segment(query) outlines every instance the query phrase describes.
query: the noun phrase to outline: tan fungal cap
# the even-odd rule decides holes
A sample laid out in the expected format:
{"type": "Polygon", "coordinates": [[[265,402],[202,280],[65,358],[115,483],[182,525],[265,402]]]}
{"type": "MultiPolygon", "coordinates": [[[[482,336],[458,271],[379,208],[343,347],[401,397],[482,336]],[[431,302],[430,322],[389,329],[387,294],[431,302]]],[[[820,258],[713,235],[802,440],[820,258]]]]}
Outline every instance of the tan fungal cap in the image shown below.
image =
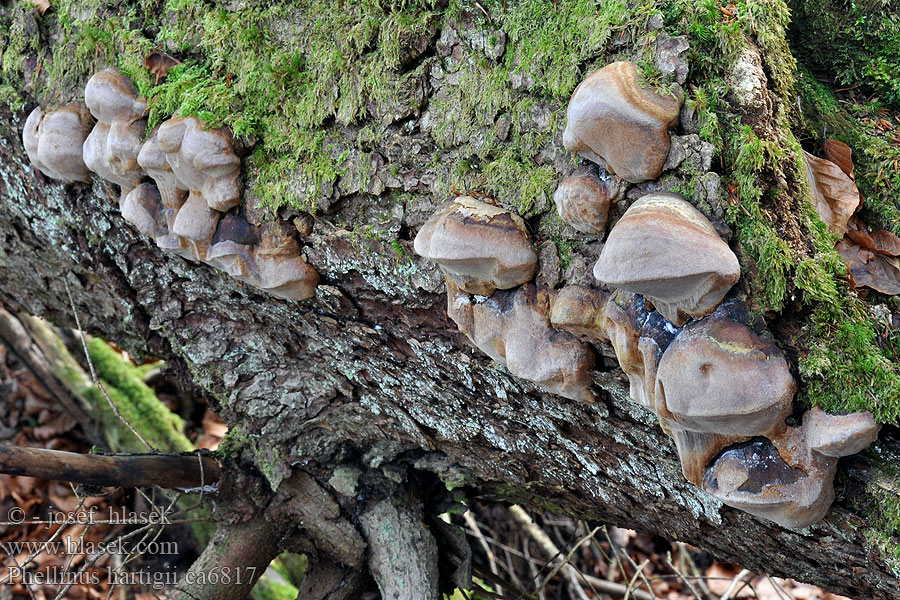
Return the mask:
{"type": "Polygon", "coordinates": [[[605,317],[605,307],[610,294],[581,285],[568,285],[560,290],[551,300],[550,322],[554,328],[565,330],[578,336],[582,336],[592,340],[605,341],[609,339],[604,329],[605,317]]]}
{"type": "Polygon", "coordinates": [[[579,232],[590,234],[603,233],[607,222],[610,204],[618,199],[623,194],[625,187],[621,179],[604,171],[600,171],[595,167],[581,167],[561,181],[554,194],[554,198],[560,218],[579,232]]]}
{"type": "Polygon", "coordinates": [[[223,130],[205,130],[203,122],[195,117],[182,117],[168,120],[161,124],[157,133],[158,144],[174,174],[180,188],[189,190],[192,195],[201,195],[210,208],[224,212],[239,205],[241,201],[242,187],[240,180],[240,160],[234,153],[230,134],[223,130]]]}
{"type": "Polygon", "coordinates": [[[589,388],[594,358],[588,346],[576,340],[571,334],[554,330],[549,324],[547,291],[530,284],[506,291],[499,291],[483,302],[476,302],[472,296],[461,291],[448,278],[448,314],[474,345],[497,361],[505,365],[511,374],[534,382],[549,392],[573,399],[590,401],[594,398],[589,388]]]}
{"type": "Polygon", "coordinates": [[[497,289],[508,289],[529,281],[533,278],[538,262],[523,221],[518,215],[467,196],[461,196],[441,207],[423,226],[415,238],[414,247],[417,254],[438,264],[447,277],[465,292],[482,295],[490,295],[497,289]]]}
{"type": "Polygon", "coordinates": [[[138,92],[129,78],[116,68],[107,68],[93,75],[89,80],[85,88],[85,103],[92,114],[98,121],[110,124],[116,121],[125,121],[129,123],[144,117],[147,111],[147,104],[138,97],[138,92]]]}
{"type": "Polygon", "coordinates": [[[138,164],[157,184],[162,200],[173,220],[176,213],[184,203],[187,197],[186,189],[179,187],[179,183],[158,142],[158,127],[143,144],[137,158],[138,164]]]}
{"type": "Polygon", "coordinates": [[[609,298],[604,310],[604,329],[609,338],[619,364],[629,381],[629,395],[634,401],[655,411],[655,402],[652,391],[655,382],[656,360],[646,364],[640,346],[641,326],[637,314],[633,309],[634,294],[618,291],[609,298]]]}
{"type": "Polygon", "coordinates": [[[771,342],[765,343],[749,327],[726,318],[713,316],[686,326],[662,354],[657,374],[657,398],[676,419],[681,427],[695,431],[735,436],[767,435],[784,428],[784,420],[790,413],[796,385],[782,352],[771,342]]]}
{"type": "Polygon", "coordinates": [[[737,258],[704,215],[679,195],[668,193],[656,193],[641,198],[631,206],[613,228],[594,268],[594,276],[604,284],[644,295],[666,319],[679,326],[694,318],[700,318],[712,312],[740,277],[740,268],[737,258]]]}
{"type": "Polygon", "coordinates": [[[810,449],[827,456],[837,458],[858,453],[869,446],[876,440],[880,427],[871,412],[860,412],[843,415],[834,415],[826,413],[817,407],[815,407],[805,413],[802,425],[806,442],[810,449]]]}
{"type": "Polygon", "coordinates": [[[723,451],[706,472],[702,485],[703,489],[721,500],[725,504],[789,528],[806,527],[824,518],[834,498],[833,481],[837,460],[806,451],[796,429],[789,429],[782,437],[772,440],[758,438],[731,446],[723,451]]]}
{"type": "Polygon", "coordinates": [[[90,182],[90,174],[82,155],[82,146],[91,129],[92,121],[85,107],[74,103],[45,113],[40,107],[35,108],[26,120],[23,133],[23,144],[31,163],[47,177],[71,183],[76,181],[90,182]]]}
{"type": "Polygon", "coordinates": [[[168,228],[165,218],[165,210],[160,198],[159,192],[153,183],[143,183],[126,195],[120,205],[122,216],[144,235],[155,238],[168,234],[168,228]]]}
{"type": "Polygon", "coordinates": [[[209,208],[201,196],[191,195],[178,212],[173,225],[172,233],[187,242],[186,247],[179,243],[177,247],[165,248],[187,258],[200,260],[204,260],[214,237],[221,213],[209,208]]]}
{"type": "Polygon", "coordinates": [[[137,162],[146,125],[146,103],[138,98],[137,91],[129,79],[117,69],[109,68],[92,75],[85,89],[85,103],[98,122],[85,141],[83,148],[83,159],[89,169],[105,179],[119,185],[122,189],[122,199],[139,183],[145,174],[137,162]]]}
{"type": "Polygon", "coordinates": [[[282,298],[294,300],[304,300],[314,296],[319,280],[318,272],[302,258],[298,242],[290,233],[290,228],[282,223],[265,225],[260,232],[261,241],[254,249],[255,269],[247,280],[271,294],[282,298]]]}
{"type": "Polygon", "coordinates": [[[590,74],[575,90],[567,108],[567,123],[563,139],[565,147],[596,163],[625,180],[634,183],[655,179],[661,174],[670,149],[669,129],[677,122],[683,97],[680,90],[670,95],[661,95],[649,87],[642,87],[635,64],[631,62],[614,62],[590,74]]]}

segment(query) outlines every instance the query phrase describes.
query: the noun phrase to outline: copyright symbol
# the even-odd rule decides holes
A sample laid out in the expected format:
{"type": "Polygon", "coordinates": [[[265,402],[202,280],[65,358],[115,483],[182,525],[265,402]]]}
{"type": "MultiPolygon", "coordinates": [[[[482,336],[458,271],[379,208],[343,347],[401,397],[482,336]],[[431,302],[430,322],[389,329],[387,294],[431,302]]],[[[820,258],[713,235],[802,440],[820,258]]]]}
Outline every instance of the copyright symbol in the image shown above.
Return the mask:
{"type": "Polygon", "coordinates": [[[20,524],[24,522],[25,518],[25,511],[20,507],[13,507],[8,510],[7,516],[8,522],[15,524],[20,524]]]}

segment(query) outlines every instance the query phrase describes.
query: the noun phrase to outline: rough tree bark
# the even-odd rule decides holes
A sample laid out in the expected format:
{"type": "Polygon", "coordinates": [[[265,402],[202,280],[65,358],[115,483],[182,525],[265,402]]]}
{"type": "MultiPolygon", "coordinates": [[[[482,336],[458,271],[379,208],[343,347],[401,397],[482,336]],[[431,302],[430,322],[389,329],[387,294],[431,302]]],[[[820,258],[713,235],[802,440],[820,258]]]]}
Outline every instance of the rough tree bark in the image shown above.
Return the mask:
{"type": "MultiPolygon", "coordinates": [[[[838,593],[865,598],[897,598],[897,581],[889,561],[865,540],[860,525],[867,518],[852,510],[873,478],[864,456],[846,460],[838,500],[825,521],[801,532],[788,530],[725,507],[684,480],[673,444],[660,430],[654,416],[629,400],[624,376],[606,360],[594,374],[596,403],[587,404],[555,396],[510,375],[472,347],[446,316],[445,296],[437,272],[427,264],[399,257],[388,242],[361,237],[338,226],[342,214],[366,214],[365,199],[353,192],[315,220],[312,232],[303,238],[308,258],[324,279],[315,299],[301,303],[273,299],[214,270],[164,253],[125,222],[117,210],[114,187],[96,178],[91,185],[64,185],[45,178],[30,165],[21,144],[25,111],[0,110],[0,303],[9,310],[43,316],[62,326],[75,326],[63,281],[68,282],[85,329],[131,350],[161,357],[175,365],[186,382],[210,393],[229,427],[240,432],[242,477],[256,468],[277,498],[258,481],[251,492],[235,483],[242,499],[228,518],[260,536],[250,517],[257,510],[295,526],[310,516],[291,503],[316,502],[326,516],[305,532],[324,571],[361,563],[366,544],[378,544],[372,520],[402,513],[404,523],[440,501],[438,479],[468,495],[506,500],[654,533],[695,544],[747,568],[818,584],[838,593]],[[417,501],[408,497],[410,487],[420,492],[417,501]]],[[[437,197],[415,205],[393,204],[400,211],[388,217],[401,246],[411,255],[411,237],[433,207],[447,198],[437,197]]],[[[413,154],[430,145],[429,135],[395,126],[397,163],[422,164],[413,154]]],[[[888,432],[879,443],[880,453],[900,453],[900,445],[888,432]]],[[[241,526],[229,525],[216,540],[232,539],[241,526]]],[[[413,539],[422,533],[413,527],[396,538],[413,539]]],[[[380,548],[369,548],[366,557],[379,562],[380,548]]],[[[588,261],[597,246],[588,246],[580,260],[588,261]]]]}

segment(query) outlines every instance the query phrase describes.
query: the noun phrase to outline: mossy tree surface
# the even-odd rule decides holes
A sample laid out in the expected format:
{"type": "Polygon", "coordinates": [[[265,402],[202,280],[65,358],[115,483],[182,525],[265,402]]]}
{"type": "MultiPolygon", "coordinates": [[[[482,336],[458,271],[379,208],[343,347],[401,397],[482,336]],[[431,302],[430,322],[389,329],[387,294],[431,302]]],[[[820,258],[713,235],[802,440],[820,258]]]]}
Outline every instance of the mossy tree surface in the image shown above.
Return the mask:
{"type": "MultiPolygon", "coordinates": [[[[284,336],[280,324],[315,313],[343,326],[364,314],[366,335],[383,335],[372,325],[390,320],[412,339],[423,330],[445,350],[458,342],[447,338],[441,299],[412,253],[409,237],[436,203],[464,190],[490,195],[526,216],[538,244],[554,247],[563,270],[596,259],[597,243],[566,228],[553,213],[550,198],[558,180],[577,160],[561,148],[560,137],[567,100],[584,74],[617,58],[637,61],[646,84],[665,91],[673,82],[656,70],[652,59],[658,34],[686,35],[690,43],[687,104],[697,115],[699,136],[716,148],[714,164],[725,188],[718,203],[741,261],[748,303],[756,323],[767,323],[791,358],[801,381],[800,401],[836,411],[870,409],[884,423],[897,423],[900,416],[900,381],[895,352],[879,338],[881,327],[868,305],[850,290],[845,267],[810,201],[800,149],[820,143],[822,128],[853,146],[868,223],[898,231],[896,146],[863,120],[879,106],[846,106],[796,62],[788,43],[789,7],[780,0],[745,0],[724,6],[711,0],[569,1],[544,0],[303,2],[194,3],[183,0],[107,2],[60,0],[44,17],[24,2],[2,4],[0,18],[0,101],[14,109],[76,101],[90,73],[114,63],[127,73],[150,102],[150,128],[171,115],[195,115],[233,130],[244,160],[248,200],[262,204],[270,218],[315,213],[316,229],[303,243],[328,269],[319,268],[328,290],[311,311],[245,298],[221,276],[199,273],[204,267],[166,266],[167,284],[193,298],[204,297],[196,281],[212,281],[231,292],[209,302],[228,324],[210,330],[229,342],[214,351],[177,326],[193,326],[207,316],[197,301],[181,313],[145,289],[133,302],[147,306],[128,314],[161,349],[187,361],[198,384],[206,386],[252,441],[264,476],[275,486],[284,475],[285,455],[299,456],[303,448],[287,430],[315,427],[294,416],[325,398],[336,404],[353,397],[368,411],[406,422],[424,420],[421,403],[395,411],[381,397],[364,389],[370,378],[407,382],[369,365],[325,361],[306,388],[278,370],[262,385],[261,367],[269,358],[306,352],[312,361],[342,350],[343,332],[335,333],[330,346],[301,327],[284,336]],[[762,59],[768,113],[749,113],[732,96],[733,67],[749,51],[762,59]],[[159,82],[144,68],[144,55],[160,47],[184,61],[159,82]],[[268,386],[301,386],[302,392],[261,401],[268,386]],[[231,359],[253,350],[244,370],[231,359]],[[276,333],[252,331],[264,323],[276,333]]],[[[127,276],[139,279],[142,269],[108,249],[123,233],[84,218],[88,250],[102,256],[93,267],[132,266],[127,276]]],[[[486,440],[503,439],[476,422],[448,432],[450,418],[423,426],[422,446],[472,430],[486,440]]],[[[888,550],[897,524],[887,503],[878,501],[876,513],[886,515],[879,539],[888,550]]],[[[506,399],[507,380],[486,368],[476,372],[483,385],[506,399]]],[[[427,352],[403,339],[391,343],[410,360],[422,360],[427,352]]],[[[891,65],[892,38],[878,39],[882,71],[891,65]]],[[[693,201],[694,180],[684,177],[674,185],[693,201]]],[[[709,508],[677,492],[697,517],[709,508]]],[[[422,396],[445,402],[443,391],[428,389],[422,396]]],[[[127,238],[127,247],[141,256],[136,240],[127,238]]],[[[889,103],[890,87],[876,86],[889,103]]],[[[471,367],[452,364],[471,377],[471,367]]]]}

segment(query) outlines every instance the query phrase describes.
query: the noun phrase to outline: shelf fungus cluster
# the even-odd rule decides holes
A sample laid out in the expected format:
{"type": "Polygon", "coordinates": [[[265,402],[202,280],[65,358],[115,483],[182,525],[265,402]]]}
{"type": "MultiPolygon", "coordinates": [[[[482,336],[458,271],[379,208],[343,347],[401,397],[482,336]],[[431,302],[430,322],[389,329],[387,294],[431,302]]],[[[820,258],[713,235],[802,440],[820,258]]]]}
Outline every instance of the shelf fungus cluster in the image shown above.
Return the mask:
{"type": "Polygon", "coordinates": [[[462,196],[441,206],[418,232],[413,245],[417,254],[436,263],[444,274],[448,292],[448,314],[476,347],[506,367],[511,374],[534,382],[549,391],[569,398],[588,401],[592,399],[590,374],[594,358],[589,346],[571,334],[551,328],[549,317],[550,300],[547,288],[532,283],[537,267],[537,257],[522,219],[513,213],[467,196],[462,196]]]}
{"type": "MultiPolygon", "coordinates": [[[[437,263],[447,282],[449,315],[477,348],[506,366],[511,374],[537,382],[546,390],[574,399],[591,399],[592,344],[609,344],[629,382],[631,398],[656,414],[662,430],[674,440],[686,479],[731,506],[788,527],[805,527],[824,517],[834,499],[833,480],[838,458],[858,452],[874,441],[879,429],[870,412],[831,416],[815,408],[806,412],[798,426],[789,425],[797,385],[784,355],[763,326],[750,327],[747,311],[731,291],[741,276],[739,260],[705,215],[679,194],[656,192],[639,197],[612,227],[592,272],[598,286],[570,284],[553,291],[532,282],[538,263],[522,219],[512,213],[465,196],[441,206],[419,231],[415,241],[416,253],[437,263]]],[[[590,162],[562,180],[554,197],[561,218],[581,233],[604,235],[611,203],[621,200],[628,185],[657,179],[665,167],[670,147],[669,128],[677,122],[682,99],[679,91],[667,96],[640,85],[635,64],[620,61],[589,75],[576,89],[568,106],[564,145],[590,162]]],[[[853,195],[838,188],[842,174],[837,166],[822,177],[823,166],[813,162],[809,167],[821,184],[820,212],[827,208],[833,230],[845,230],[854,206],[831,202],[832,197],[853,195]]]]}
{"type": "Polygon", "coordinates": [[[808,526],[824,517],[834,497],[833,482],[838,457],[860,451],[874,440],[879,429],[870,413],[833,416],[814,409],[806,413],[799,427],[788,427],[796,386],[787,361],[767,331],[757,332],[743,323],[745,311],[737,300],[722,301],[740,276],[737,259],[704,215],[676,194],[651,194],[636,201],[614,226],[595,266],[594,277],[613,292],[571,285],[558,292],[551,311],[551,325],[597,342],[609,342],[629,381],[631,398],[656,413],[663,430],[675,441],[685,478],[729,505],[788,527],[808,526]]]}
{"type": "Polygon", "coordinates": [[[282,298],[301,300],[313,297],[318,280],[318,272],[303,259],[300,247],[289,227],[279,222],[255,226],[242,215],[241,161],[233,149],[230,132],[224,129],[207,129],[202,121],[194,117],[175,117],[162,123],[145,139],[147,106],[129,79],[116,68],[110,68],[94,74],[85,86],[85,106],[72,104],[46,112],[38,106],[27,119],[22,139],[31,163],[48,177],[68,182],[90,182],[90,171],[121,188],[119,207],[124,218],[143,234],[153,238],[159,247],[193,261],[202,261],[222,270],[232,277],[282,298]]]}

